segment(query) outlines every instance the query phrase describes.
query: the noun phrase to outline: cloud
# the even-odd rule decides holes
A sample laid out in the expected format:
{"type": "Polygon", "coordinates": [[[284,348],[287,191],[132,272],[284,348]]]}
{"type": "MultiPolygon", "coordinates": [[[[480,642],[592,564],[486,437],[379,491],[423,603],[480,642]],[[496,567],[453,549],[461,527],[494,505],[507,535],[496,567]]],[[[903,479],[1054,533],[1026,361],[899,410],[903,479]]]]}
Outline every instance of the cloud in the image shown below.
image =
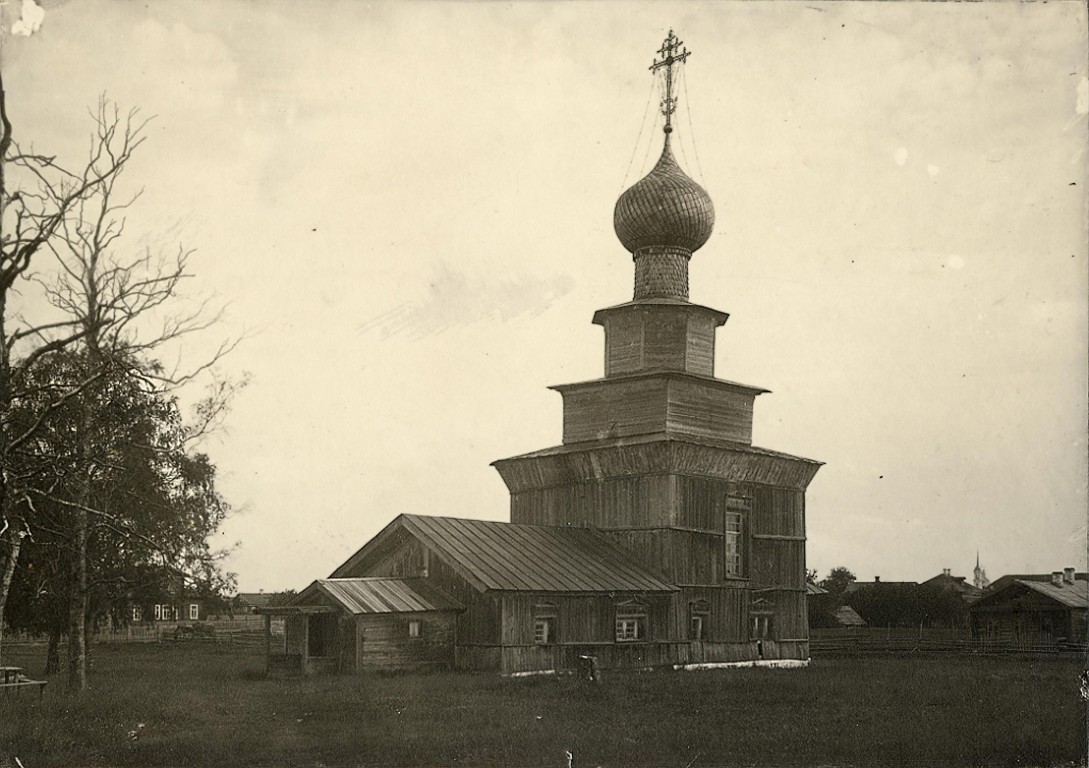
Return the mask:
{"type": "Polygon", "coordinates": [[[575,281],[567,274],[546,280],[529,276],[497,281],[472,276],[441,266],[422,300],[406,302],[366,320],[357,327],[359,333],[378,331],[385,337],[405,333],[420,337],[438,334],[452,327],[463,326],[482,320],[505,322],[524,314],[535,316],[545,311],[557,300],[572,290],[575,281]]]}
{"type": "Polygon", "coordinates": [[[44,19],[45,13],[44,9],[37,5],[35,0],[23,0],[21,10],[21,18],[12,24],[12,34],[29,37],[39,30],[44,19]]]}

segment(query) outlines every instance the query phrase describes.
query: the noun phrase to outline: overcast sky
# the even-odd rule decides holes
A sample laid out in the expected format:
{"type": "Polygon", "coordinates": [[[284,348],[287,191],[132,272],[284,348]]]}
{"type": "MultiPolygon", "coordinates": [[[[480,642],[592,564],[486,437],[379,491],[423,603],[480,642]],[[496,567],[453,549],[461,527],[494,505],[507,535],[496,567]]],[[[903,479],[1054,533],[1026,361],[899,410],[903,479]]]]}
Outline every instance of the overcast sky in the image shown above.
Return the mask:
{"type": "MultiPolygon", "coordinates": [[[[1083,3],[562,3],[164,2],[41,2],[44,13],[13,0],[3,6],[2,66],[17,139],[78,162],[90,131],[86,112],[100,93],[155,118],[126,183],[145,194],[130,214],[126,249],[196,247],[190,290],[230,305],[220,336],[247,331],[251,337],[223,365],[224,374],[252,375],[223,432],[205,446],[219,467],[222,490],[237,510],[218,543],[240,543],[228,563],[245,591],[299,588],[328,573],[400,512],[507,520],[508,493],[489,461],[560,443],[561,399],[545,387],[602,375],[602,331],[589,323],[595,309],[630,300],[633,265],[612,231],[612,208],[619,193],[651,168],[661,131],[644,119],[652,91],[648,65],[671,26],[691,50],[677,115],[678,159],[716,202],[716,232],[691,263],[691,299],[732,314],[718,336],[717,375],[772,390],[757,401],[753,443],[827,462],[808,490],[808,563],[822,572],[845,564],[862,579],[923,580],[947,568],[969,577],[978,550],[989,576],[1086,566],[1087,132],[1086,11],[1083,3]]],[[[194,360],[219,340],[214,334],[185,351],[194,360]]]]}

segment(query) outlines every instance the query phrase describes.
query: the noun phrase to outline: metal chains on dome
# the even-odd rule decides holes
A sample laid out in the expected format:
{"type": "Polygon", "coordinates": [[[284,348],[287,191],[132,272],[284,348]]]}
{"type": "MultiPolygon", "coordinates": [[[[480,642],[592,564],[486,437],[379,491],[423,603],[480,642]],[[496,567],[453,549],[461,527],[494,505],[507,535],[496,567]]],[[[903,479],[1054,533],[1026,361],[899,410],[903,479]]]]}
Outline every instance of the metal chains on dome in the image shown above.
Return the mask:
{"type": "Polygon", "coordinates": [[[689,138],[692,144],[697,168],[701,183],[707,184],[702,169],[698,154],[698,149],[694,135],[694,130],[690,112],[690,101],[687,89],[687,81],[685,68],[681,68],[681,79],[684,92],[684,99],[689,127],[689,138]]]}
{"type": "MultiPolygon", "coordinates": [[[[648,115],[655,84],[655,80],[652,80],[648,91],[647,100],[639,131],[628,166],[625,172],[623,180],[619,191],[623,191],[626,187],[627,179],[630,173],[631,167],[640,144],[642,135],[647,122],[647,115],[648,115]]],[[[653,142],[649,142],[648,145],[647,155],[649,155],[649,149],[653,142]]],[[[643,162],[643,168],[645,168],[646,162],[646,156],[643,162]]]]}

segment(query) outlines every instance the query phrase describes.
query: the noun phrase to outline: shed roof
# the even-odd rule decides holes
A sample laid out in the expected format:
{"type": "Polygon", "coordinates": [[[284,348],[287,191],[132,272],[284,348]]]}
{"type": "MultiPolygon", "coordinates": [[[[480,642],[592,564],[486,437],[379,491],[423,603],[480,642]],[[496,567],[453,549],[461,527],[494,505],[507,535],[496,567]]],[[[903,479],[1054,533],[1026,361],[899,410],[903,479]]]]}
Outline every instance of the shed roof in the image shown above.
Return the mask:
{"type": "Polygon", "coordinates": [[[639,564],[631,555],[593,528],[536,526],[448,517],[437,517],[402,514],[332,574],[333,578],[350,576],[355,568],[364,562],[369,550],[376,542],[398,530],[407,531],[479,590],[504,590],[560,592],[664,592],[678,589],[664,578],[639,564]]]}
{"type": "Polygon", "coordinates": [[[302,604],[312,599],[316,592],[324,593],[353,614],[369,614],[456,610],[463,610],[464,606],[423,578],[336,578],[316,580],[293,600],[291,604],[302,604]]]}

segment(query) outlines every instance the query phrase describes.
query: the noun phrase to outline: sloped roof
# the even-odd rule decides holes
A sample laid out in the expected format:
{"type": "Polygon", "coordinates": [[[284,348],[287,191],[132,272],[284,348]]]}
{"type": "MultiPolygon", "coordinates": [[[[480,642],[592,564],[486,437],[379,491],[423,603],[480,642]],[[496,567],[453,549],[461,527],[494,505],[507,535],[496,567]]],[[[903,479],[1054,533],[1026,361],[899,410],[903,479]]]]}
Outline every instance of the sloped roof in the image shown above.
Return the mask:
{"type": "Polygon", "coordinates": [[[834,613],[835,620],[842,626],[866,626],[865,620],[850,606],[841,606],[834,613]]]}
{"type": "Polygon", "coordinates": [[[364,558],[373,543],[397,530],[404,530],[422,542],[433,553],[479,590],[502,590],[564,592],[652,592],[676,591],[676,587],[657,574],[639,564],[630,553],[613,543],[603,534],[591,528],[536,526],[448,517],[437,517],[402,514],[332,574],[333,578],[348,577],[364,558]]]}
{"type": "Polygon", "coordinates": [[[814,584],[810,582],[806,582],[806,595],[817,595],[828,594],[828,591],[818,585],[814,584]]]}
{"type": "Polygon", "coordinates": [[[1076,580],[1073,584],[1065,583],[1061,585],[1057,585],[1047,582],[1032,580],[1015,580],[1015,584],[1020,584],[1040,593],[1066,606],[1076,608],[1086,608],[1089,604],[1089,583],[1084,580],[1076,580]]]}
{"type": "Polygon", "coordinates": [[[272,596],[272,593],[265,593],[238,593],[234,598],[239,604],[252,607],[260,607],[267,606],[272,596]]]}
{"type": "Polygon", "coordinates": [[[453,610],[463,610],[464,606],[423,578],[335,578],[317,580],[293,600],[291,604],[303,604],[312,598],[315,592],[323,593],[354,614],[369,614],[453,610]]]}

